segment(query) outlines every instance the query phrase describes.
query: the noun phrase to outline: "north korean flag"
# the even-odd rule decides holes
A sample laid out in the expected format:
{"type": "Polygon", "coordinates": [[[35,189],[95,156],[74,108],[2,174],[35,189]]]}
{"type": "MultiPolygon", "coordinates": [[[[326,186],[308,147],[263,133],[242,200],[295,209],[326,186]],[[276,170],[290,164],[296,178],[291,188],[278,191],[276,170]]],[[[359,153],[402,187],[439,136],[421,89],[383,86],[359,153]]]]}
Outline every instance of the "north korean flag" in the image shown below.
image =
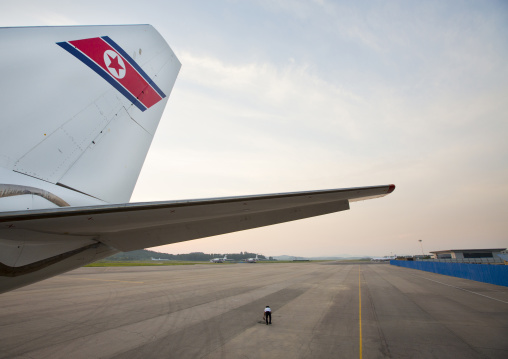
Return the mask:
{"type": "Polygon", "coordinates": [[[167,96],[160,89],[132,58],[117,44],[107,36],[61,42],[56,43],[88,66],[107,81],[143,112],[167,96]]]}

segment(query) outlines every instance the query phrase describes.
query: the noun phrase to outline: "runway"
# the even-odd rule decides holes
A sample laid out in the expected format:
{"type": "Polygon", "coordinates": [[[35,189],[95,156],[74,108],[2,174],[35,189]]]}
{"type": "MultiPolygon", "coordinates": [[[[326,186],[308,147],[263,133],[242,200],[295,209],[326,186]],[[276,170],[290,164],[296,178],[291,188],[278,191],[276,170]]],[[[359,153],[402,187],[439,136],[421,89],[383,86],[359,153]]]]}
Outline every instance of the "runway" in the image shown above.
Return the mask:
{"type": "Polygon", "coordinates": [[[277,264],[215,264],[184,266],[82,268],[18,290],[0,295],[0,358],[333,358],[508,358],[508,288],[383,264],[358,264],[336,265],[332,262],[312,263],[277,264]],[[270,305],[273,311],[273,325],[260,324],[265,305],[270,305]]]}

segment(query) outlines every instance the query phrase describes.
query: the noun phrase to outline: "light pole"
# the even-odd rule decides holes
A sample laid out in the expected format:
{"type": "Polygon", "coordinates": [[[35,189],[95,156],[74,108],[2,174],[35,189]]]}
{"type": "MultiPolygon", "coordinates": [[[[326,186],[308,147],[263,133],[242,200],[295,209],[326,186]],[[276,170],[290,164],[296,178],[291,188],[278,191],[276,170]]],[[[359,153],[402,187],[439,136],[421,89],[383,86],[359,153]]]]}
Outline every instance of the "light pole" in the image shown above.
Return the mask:
{"type": "Polygon", "coordinates": [[[424,256],[423,245],[422,246],[422,241],[420,238],[419,240],[422,252],[422,256],[424,256]]]}

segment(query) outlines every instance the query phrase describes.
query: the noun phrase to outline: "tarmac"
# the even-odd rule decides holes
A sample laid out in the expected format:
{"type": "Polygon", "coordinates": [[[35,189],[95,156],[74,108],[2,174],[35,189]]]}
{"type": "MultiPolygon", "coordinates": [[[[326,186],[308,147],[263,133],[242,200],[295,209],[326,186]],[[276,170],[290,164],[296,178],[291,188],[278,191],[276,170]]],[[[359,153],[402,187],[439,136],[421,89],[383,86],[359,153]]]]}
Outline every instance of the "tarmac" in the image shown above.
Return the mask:
{"type": "Polygon", "coordinates": [[[0,295],[0,358],[326,358],[508,358],[508,288],[384,264],[309,263],[216,264],[181,266],[82,268],[17,290],[0,295]],[[263,309],[267,304],[272,308],[272,326],[262,323],[263,309]]]}

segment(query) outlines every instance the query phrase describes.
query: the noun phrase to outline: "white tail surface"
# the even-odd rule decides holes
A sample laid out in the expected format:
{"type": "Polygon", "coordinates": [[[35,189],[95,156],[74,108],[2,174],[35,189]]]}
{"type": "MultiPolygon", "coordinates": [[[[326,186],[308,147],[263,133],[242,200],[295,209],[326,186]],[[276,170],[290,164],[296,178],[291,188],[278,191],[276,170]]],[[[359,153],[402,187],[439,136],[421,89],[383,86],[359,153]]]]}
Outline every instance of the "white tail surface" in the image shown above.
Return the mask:
{"type": "Polygon", "coordinates": [[[100,26],[4,28],[0,29],[1,64],[4,75],[0,87],[0,94],[3,104],[2,127],[0,134],[0,167],[72,189],[111,203],[121,203],[129,201],[156,129],[181,66],[180,62],[160,34],[150,25],[100,26]]]}

